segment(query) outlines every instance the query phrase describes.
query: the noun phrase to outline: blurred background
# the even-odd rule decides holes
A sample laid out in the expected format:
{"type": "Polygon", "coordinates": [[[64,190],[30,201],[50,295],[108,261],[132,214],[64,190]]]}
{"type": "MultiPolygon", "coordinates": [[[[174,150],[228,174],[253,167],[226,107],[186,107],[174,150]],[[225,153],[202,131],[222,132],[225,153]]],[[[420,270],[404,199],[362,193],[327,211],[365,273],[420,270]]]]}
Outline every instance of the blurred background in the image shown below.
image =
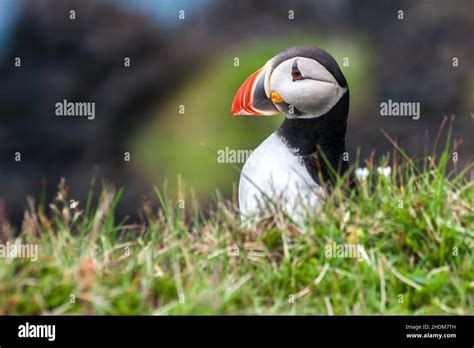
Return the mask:
{"type": "Polygon", "coordinates": [[[373,0],[284,0],[280,1],[260,0],[0,0],[0,218],[19,224],[29,196],[52,200],[61,177],[66,178],[71,197],[83,203],[92,178],[126,188],[119,209],[120,214],[135,220],[144,198],[153,196],[152,188],[168,180],[170,191],[174,191],[179,175],[201,200],[210,204],[217,189],[229,198],[240,174],[232,165],[218,163],[215,151],[225,149],[253,149],[278,127],[283,117],[261,118],[229,116],[234,94],[246,77],[284,48],[299,45],[314,45],[329,51],[337,60],[349,83],[351,96],[347,146],[353,160],[359,149],[362,160],[374,152],[376,157],[391,151],[392,147],[380,130],[384,130],[399,142],[410,155],[422,155],[428,138],[431,145],[444,117],[455,115],[454,137],[459,140],[459,164],[473,161],[474,135],[474,2],[470,0],[377,1],[373,0]],[[96,118],[92,119],[55,117],[55,104],[64,100],[96,103],[96,118]],[[421,118],[415,121],[408,117],[380,117],[380,103],[388,100],[421,103],[421,118]],[[14,161],[16,152],[21,152],[21,162],[14,161]],[[16,57],[21,58],[21,67],[14,66],[16,57]],[[124,152],[130,152],[130,161],[124,161],[124,152]],[[130,58],[130,67],[124,66],[124,58],[130,58]],[[452,66],[455,57],[459,66],[452,66]],[[69,18],[73,10],[76,19],[69,18]]]}

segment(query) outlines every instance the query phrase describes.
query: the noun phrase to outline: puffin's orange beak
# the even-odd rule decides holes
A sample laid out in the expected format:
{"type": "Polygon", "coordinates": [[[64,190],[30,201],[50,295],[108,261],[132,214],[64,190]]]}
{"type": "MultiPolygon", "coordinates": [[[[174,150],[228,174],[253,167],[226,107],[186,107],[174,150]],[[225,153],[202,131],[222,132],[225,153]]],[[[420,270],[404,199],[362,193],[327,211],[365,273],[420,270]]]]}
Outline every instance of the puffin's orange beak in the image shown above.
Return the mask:
{"type": "Polygon", "coordinates": [[[269,80],[271,72],[270,66],[271,66],[270,62],[248,77],[238,90],[234,98],[231,112],[233,116],[240,115],[277,115],[279,112],[272,100],[272,96],[268,97],[269,91],[269,80]]]}

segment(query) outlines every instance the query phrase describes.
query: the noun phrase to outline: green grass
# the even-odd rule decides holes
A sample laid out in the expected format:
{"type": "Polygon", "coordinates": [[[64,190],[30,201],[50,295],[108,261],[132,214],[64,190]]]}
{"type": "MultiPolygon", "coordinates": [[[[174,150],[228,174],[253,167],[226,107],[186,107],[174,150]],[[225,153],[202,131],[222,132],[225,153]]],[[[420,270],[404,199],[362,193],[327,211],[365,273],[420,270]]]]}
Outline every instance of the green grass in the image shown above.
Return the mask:
{"type": "Polygon", "coordinates": [[[474,314],[474,184],[466,177],[470,167],[457,173],[446,170],[451,158],[447,150],[436,160],[430,159],[415,165],[408,157],[395,164],[390,177],[377,176],[374,164],[367,162],[372,174],[364,181],[357,181],[357,189],[348,192],[341,179],[319,210],[301,227],[296,226],[278,212],[270,222],[248,229],[240,221],[235,203],[217,196],[215,207],[201,207],[181,182],[176,199],[168,197],[164,189],[156,190],[161,209],[143,206],[143,224],[132,225],[114,220],[114,209],[122,193],[106,187],[95,204],[91,198],[74,209],[70,209],[66,186],[61,183],[56,200],[47,208],[30,203],[22,230],[17,237],[4,232],[13,241],[38,244],[40,252],[38,262],[21,259],[0,260],[0,314],[349,314],[474,314]],[[333,244],[362,244],[366,253],[366,259],[325,257],[325,246],[333,244]]]}

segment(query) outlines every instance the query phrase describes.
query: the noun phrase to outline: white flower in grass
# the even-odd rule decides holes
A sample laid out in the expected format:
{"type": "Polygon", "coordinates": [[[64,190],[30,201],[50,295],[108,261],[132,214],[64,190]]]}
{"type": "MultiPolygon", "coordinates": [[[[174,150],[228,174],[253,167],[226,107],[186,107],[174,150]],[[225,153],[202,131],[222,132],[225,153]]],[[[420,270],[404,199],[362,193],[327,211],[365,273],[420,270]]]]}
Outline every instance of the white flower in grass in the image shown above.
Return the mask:
{"type": "Polygon", "coordinates": [[[385,176],[386,177],[390,177],[391,173],[391,167],[378,167],[377,170],[378,174],[381,175],[385,176]]]}
{"type": "Polygon", "coordinates": [[[369,174],[369,172],[368,168],[356,168],[355,173],[356,177],[361,180],[366,180],[369,174]]]}

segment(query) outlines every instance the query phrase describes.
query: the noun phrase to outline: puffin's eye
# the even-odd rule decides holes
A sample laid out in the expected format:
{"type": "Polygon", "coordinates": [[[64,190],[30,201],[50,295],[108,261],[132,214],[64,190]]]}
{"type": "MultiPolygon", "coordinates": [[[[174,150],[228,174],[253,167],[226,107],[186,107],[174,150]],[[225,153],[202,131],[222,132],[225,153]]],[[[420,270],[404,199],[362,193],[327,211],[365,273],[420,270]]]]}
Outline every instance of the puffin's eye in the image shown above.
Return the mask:
{"type": "Polygon", "coordinates": [[[296,80],[300,80],[304,79],[304,77],[298,67],[297,62],[296,60],[295,60],[292,66],[292,70],[291,72],[292,76],[292,80],[294,81],[296,80]]]}

